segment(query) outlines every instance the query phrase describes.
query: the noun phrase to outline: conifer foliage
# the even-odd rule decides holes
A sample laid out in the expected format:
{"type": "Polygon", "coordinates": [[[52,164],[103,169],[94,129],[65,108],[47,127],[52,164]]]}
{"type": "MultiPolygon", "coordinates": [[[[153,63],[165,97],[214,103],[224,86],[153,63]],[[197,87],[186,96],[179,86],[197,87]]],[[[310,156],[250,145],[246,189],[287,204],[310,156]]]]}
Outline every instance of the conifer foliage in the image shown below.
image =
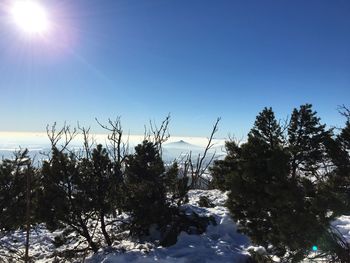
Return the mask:
{"type": "MultiPolygon", "coordinates": [[[[20,227],[24,227],[26,223],[26,195],[28,190],[30,192],[30,200],[34,199],[37,189],[38,184],[37,171],[28,155],[28,150],[24,150],[15,152],[13,159],[5,159],[0,164],[0,230],[14,230],[20,227]],[[30,181],[30,185],[29,190],[27,183],[28,178],[30,181]]],[[[37,204],[33,202],[32,207],[30,212],[30,216],[33,222],[36,220],[35,209],[37,208],[37,204]]]]}
{"type": "Polygon", "coordinates": [[[164,174],[165,170],[164,165],[157,148],[155,144],[146,140],[142,143],[135,147],[135,154],[128,156],[126,160],[125,179],[125,189],[128,197],[125,202],[124,210],[131,213],[132,219],[130,230],[132,235],[140,236],[149,234],[149,229],[152,224],[160,226],[164,226],[169,219],[167,216],[169,215],[169,205],[166,194],[166,180],[164,174]]]}
{"type": "Polygon", "coordinates": [[[116,233],[111,232],[109,226],[112,217],[114,222],[121,222],[118,228],[127,229],[132,237],[144,238],[150,235],[150,229],[156,230],[160,233],[159,242],[168,239],[164,245],[175,242],[180,231],[170,232],[174,235],[169,239],[169,230],[167,226],[179,216],[180,212],[179,208],[186,200],[188,188],[187,186],[188,178],[178,176],[179,171],[176,163],[166,169],[161,156],[161,143],[165,141],[165,136],[169,119],[169,116],[159,130],[153,129],[154,137],[147,135],[142,143],[136,146],[134,154],[127,154],[127,148],[122,141],[122,131],[119,118],[116,122],[109,121],[110,126],[101,126],[112,133],[108,138],[112,145],[108,148],[99,144],[95,145],[89,138],[89,129],[80,128],[84,139],[81,151],[74,151],[69,149],[69,144],[75,137],[76,131],[66,126],[57,132],[54,125],[48,133],[52,146],[48,159],[44,161],[40,170],[41,186],[38,195],[38,217],[51,229],[63,228],[67,227],[85,239],[90,249],[96,252],[104,243],[110,247],[115,240],[116,233]],[[126,213],[128,219],[124,221],[117,219],[117,211],[126,213]],[[98,225],[104,240],[97,238],[95,234],[98,225]],[[57,147],[60,141],[62,146],[57,147]]]}
{"type": "MultiPolygon", "coordinates": [[[[331,177],[329,166],[331,162],[327,147],[332,139],[332,132],[323,125],[310,104],[305,104],[298,109],[294,109],[288,127],[281,127],[271,108],[265,108],[257,117],[253,127],[249,133],[247,142],[240,145],[232,141],[226,142],[227,155],[224,160],[216,161],[212,169],[213,185],[224,190],[229,190],[227,205],[234,219],[239,221],[240,230],[248,235],[254,243],[265,246],[270,253],[281,257],[283,262],[299,262],[309,254],[312,245],[317,244],[328,232],[330,222],[335,214],[330,212],[336,210],[331,202],[334,192],[328,183],[331,177]]],[[[323,247],[323,251],[327,251],[327,247],[323,247]]]]}
{"type": "MultiPolygon", "coordinates": [[[[211,218],[203,218],[194,213],[190,215],[180,207],[188,201],[188,191],[195,178],[199,179],[210,164],[203,165],[208,149],[213,146],[211,142],[217,129],[218,119],[214,127],[204,154],[198,156],[197,167],[193,166],[190,154],[185,164],[164,164],[162,157],[162,145],[169,136],[168,131],[169,115],[159,127],[151,123],[151,131],[145,135],[143,142],[137,146],[131,155],[128,147],[124,140],[119,117],[115,122],[110,120],[108,125],[99,124],[110,133],[107,147],[89,140],[89,129],[80,128],[84,139],[82,148],[78,151],[68,146],[76,135],[76,130],[66,126],[57,131],[54,124],[48,132],[51,148],[45,159],[38,167],[34,167],[27,150],[16,152],[14,158],[0,161],[0,230],[5,231],[26,227],[29,233],[30,224],[43,223],[50,229],[65,229],[64,233],[72,231],[84,238],[88,248],[95,252],[105,245],[112,246],[118,235],[109,226],[118,221],[117,229],[127,230],[133,238],[152,240],[163,246],[168,246],[176,243],[178,234],[183,231],[192,234],[199,234],[204,232],[208,224],[216,222],[211,218]],[[96,238],[96,231],[102,234],[96,238]]],[[[269,255],[278,255],[283,262],[300,262],[310,254],[311,246],[316,245],[329,256],[330,262],[349,262],[350,247],[330,226],[330,222],[337,216],[350,211],[350,110],[343,106],[340,113],[346,117],[345,126],[337,132],[327,129],[309,103],[293,110],[290,121],[282,126],[276,118],[272,108],[265,108],[259,113],[245,143],[230,141],[225,143],[227,154],[224,159],[215,161],[210,169],[212,177],[211,186],[228,192],[227,206],[242,232],[248,235],[255,244],[265,246],[269,255]]],[[[203,197],[200,205],[211,207],[210,203],[203,197]]],[[[256,260],[266,260],[259,255],[256,260]]]]}
{"type": "Polygon", "coordinates": [[[312,105],[306,104],[297,109],[293,110],[290,122],[288,128],[288,145],[291,156],[291,166],[292,172],[291,176],[294,178],[304,176],[308,177],[312,176],[322,180],[322,174],[320,174],[320,168],[322,168],[327,160],[326,149],[326,145],[331,135],[331,131],[325,129],[325,125],[320,123],[320,119],[312,109],[312,105]]]}
{"type": "Polygon", "coordinates": [[[83,189],[86,189],[88,200],[91,200],[91,210],[94,211],[99,219],[101,226],[101,230],[108,246],[112,246],[112,241],[109,233],[107,232],[106,227],[105,217],[113,213],[115,208],[114,204],[114,200],[117,196],[116,190],[118,186],[118,182],[120,181],[121,173],[119,166],[112,162],[108,154],[108,150],[99,143],[92,151],[91,158],[86,158],[82,159],[80,167],[80,174],[82,178],[83,189]]]}
{"type": "Polygon", "coordinates": [[[51,153],[49,159],[44,161],[41,170],[42,189],[39,196],[40,209],[39,214],[41,219],[49,228],[54,229],[68,227],[84,238],[92,251],[97,252],[102,241],[95,238],[94,235],[96,228],[92,228],[92,224],[98,222],[105,242],[110,247],[113,242],[112,233],[107,232],[106,217],[115,213],[116,205],[116,200],[121,194],[116,190],[120,188],[122,175],[120,163],[111,158],[108,153],[108,149],[104,148],[101,144],[95,145],[89,143],[88,129],[81,128],[84,136],[84,146],[82,151],[72,151],[68,149],[68,145],[75,135],[75,130],[71,131],[69,127],[64,127],[57,133],[53,127],[49,135],[52,145],[51,153]],[[60,149],[56,146],[61,138],[65,138],[63,145],[60,149]]]}
{"type": "Polygon", "coordinates": [[[338,203],[340,211],[340,214],[344,213],[348,213],[350,206],[350,110],[343,106],[341,112],[346,118],[345,126],[340,130],[335,139],[330,141],[328,149],[333,164],[332,177],[329,186],[333,189],[335,189],[335,193],[338,203]]]}
{"type": "Polygon", "coordinates": [[[97,253],[98,247],[94,241],[88,226],[93,214],[94,200],[91,199],[91,191],[90,193],[91,186],[86,187],[88,182],[85,181],[86,175],[80,173],[85,169],[85,162],[80,163],[76,156],[72,153],[70,154],[60,151],[55,147],[52,148],[52,159],[43,163],[42,171],[43,189],[40,201],[42,209],[41,214],[43,220],[50,228],[55,229],[64,226],[69,226],[80,235],[84,237],[93,251],[97,253]]]}

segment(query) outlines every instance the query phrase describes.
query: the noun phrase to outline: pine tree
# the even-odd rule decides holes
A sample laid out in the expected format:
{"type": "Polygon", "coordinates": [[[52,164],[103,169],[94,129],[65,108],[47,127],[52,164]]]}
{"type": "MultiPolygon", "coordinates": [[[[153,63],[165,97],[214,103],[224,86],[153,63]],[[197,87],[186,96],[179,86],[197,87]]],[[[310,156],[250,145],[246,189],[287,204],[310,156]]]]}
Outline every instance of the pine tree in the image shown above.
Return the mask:
{"type": "Polygon", "coordinates": [[[327,144],[327,149],[333,164],[333,168],[330,179],[327,186],[332,190],[334,195],[336,195],[336,201],[332,204],[337,207],[338,213],[336,213],[340,215],[348,212],[350,208],[350,143],[350,123],[349,119],[348,119],[338,135],[333,139],[329,140],[327,144]]]}
{"type": "Polygon", "coordinates": [[[264,245],[266,247],[273,244],[273,254],[282,255],[286,252],[286,244],[290,242],[290,236],[284,236],[280,228],[286,225],[290,218],[289,212],[292,195],[292,186],[288,179],[288,163],[289,157],[287,152],[282,149],[281,145],[274,144],[275,149],[271,149],[269,143],[258,137],[250,136],[247,143],[241,146],[240,152],[236,159],[235,164],[236,169],[232,170],[227,179],[230,190],[228,197],[227,205],[234,219],[240,222],[240,230],[252,238],[253,243],[264,245]]]}
{"type": "MultiPolygon", "coordinates": [[[[325,190],[323,196],[325,196],[321,205],[330,207],[333,214],[333,217],[343,215],[348,213],[350,208],[350,150],[350,127],[349,116],[347,116],[347,120],[345,126],[337,136],[327,141],[327,152],[331,159],[333,166],[328,180],[322,185],[325,190]]],[[[334,229],[330,228],[319,238],[319,246],[323,251],[327,251],[328,255],[332,258],[333,262],[338,262],[345,263],[350,262],[350,245],[342,235],[338,231],[334,231],[334,229]]]]}
{"type": "Polygon", "coordinates": [[[276,241],[279,230],[275,228],[276,219],[281,212],[290,208],[282,207],[287,201],[290,196],[286,191],[288,188],[288,153],[285,152],[282,146],[283,139],[281,129],[274,116],[272,109],[265,108],[257,117],[256,121],[253,128],[248,135],[248,141],[240,146],[240,147],[233,142],[227,144],[228,155],[223,162],[216,162],[213,169],[215,171],[226,171],[225,178],[230,191],[228,198],[227,205],[234,219],[240,221],[240,230],[250,236],[255,243],[265,245],[274,244],[276,249],[275,253],[283,254],[285,251],[285,247],[276,241]]]}
{"type": "Polygon", "coordinates": [[[172,166],[167,170],[165,177],[165,181],[167,193],[171,195],[171,199],[172,203],[176,203],[177,207],[183,204],[188,202],[188,195],[187,195],[189,188],[189,179],[190,178],[185,175],[183,176],[179,176],[179,170],[177,162],[174,162],[172,166]]]}
{"type": "Polygon", "coordinates": [[[16,152],[13,159],[5,159],[0,164],[0,229],[11,230],[24,227],[26,223],[26,196],[27,190],[30,190],[30,202],[32,203],[30,211],[30,216],[33,223],[37,220],[35,214],[36,206],[37,206],[35,198],[34,198],[39,187],[36,168],[33,167],[32,162],[28,154],[28,150],[16,152]],[[27,188],[27,180],[30,176],[31,185],[30,189],[27,188]]]}
{"type": "Polygon", "coordinates": [[[345,126],[338,135],[335,141],[337,146],[336,151],[333,152],[332,159],[335,164],[337,168],[337,174],[341,176],[343,179],[348,181],[348,185],[350,185],[350,131],[350,120],[346,120],[345,126]]]}
{"type": "Polygon", "coordinates": [[[85,193],[87,200],[90,200],[91,207],[89,208],[96,213],[100,222],[101,229],[107,245],[111,246],[112,242],[111,238],[106,229],[105,217],[113,213],[114,205],[115,201],[118,197],[116,191],[117,184],[120,177],[120,169],[113,164],[109,156],[106,148],[104,148],[99,144],[92,151],[92,155],[88,154],[89,158],[83,158],[78,164],[79,173],[81,178],[81,185],[79,186],[85,193]]]}
{"type": "Polygon", "coordinates": [[[130,227],[130,234],[139,237],[149,235],[149,228],[153,225],[157,225],[159,228],[165,225],[168,220],[169,222],[169,205],[166,194],[166,180],[164,174],[165,170],[164,165],[156,145],[151,142],[145,140],[143,143],[135,147],[135,154],[128,156],[126,160],[127,165],[125,171],[125,185],[127,198],[125,202],[124,210],[132,215],[132,221],[130,227]]]}
{"type": "Polygon", "coordinates": [[[215,189],[216,188],[221,190],[226,191],[230,190],[230,178],[231,172],[238,169],[238,165],[239,157],[241,154],[241,149],[239,145],[235,141],[231,140],[225,142],[226,155],[223,160],[215,160],[214,165],[209,168],[210,172],[212,176],[212,179],[210,183],[210,187],[215,189]]]}
{"type": "Polygon", "coordinates": [[[58,150],[55,146],[52,149],[52,158],[48,161],[44,161],[42,168],[42,175],[43,189],[40,195],[40,214],[42,219],[50,229],[54,229],[65,226],[69,226],[86,239],[90,247],[94,252],[98,252],[98,247],[93,239],[88,227],[88,223],[92,218],[93,212],[93,200],[90,199],[90,194],[86,191],[90,188],[84,187],[83,177],[80,172],[79,165],[79,161],[73,153],[68,154],[58,150]]]}
{"type": "Polygon", "coordinates": [[[197,231],[201,233],[205,230],[211,219],[201,217],[194,213],[189,216],[185,212],[181,211],[180,206],[187,201],[188,183],[188,177],[179,177],[178,172],[178,168],[176,163],[166,171],[159,152],[159,145],[146,140],[142,143],[135,147],[135,154],[127,156],[126,160],[125,177],[124,181],[125,187],[124,192],[126,197],[124,203],[123,210],[131,215],[131,219],[129,227],[131,235],[139,238],[150,237],[150,228],[158,230],[159,235],[157,239],[162,246],[167,246],[175,244],[178,236],[181,231],[190,232],[197,231]]]}
{"type": "Polygon", "coordinates": [[[284,140],[281,127],[276,119],[273,111],[271,107],[269,108],[265,107],[261,113],[257,116],[253,127],[249,133],[248,138],[261,141],[266,143],[270,149],[275,149],[273,148],[279,147],[284,140]]]}
{"type": "Polygon", "coordinates": [[[106,230],[105,217],[108,213],[109,215],[112,211],[112,207],[113,193],[112,191],[114,184],[112,183],[114,178],[112,169],[113,167],[108,155],[107,150],[102,148],[102,145],[98,145],[96,149],[94,149],[92,154],[93,168],[93,173],[96,180],[96,198],[93,198],[95,202],[96,209],[99,213],[99,220],[100,218],[102,232],[108,245],[111,246],[112,242],[106,230]]]}
{"type": "Polygon", "coordinates": [[[288,128],[288,136],[289,150],[291,157],[292,176],[293,178],[305,176],[311,176],[319,178],[320,168],[326,163],[325,148],[326,141],[331,137],[331,131],[327,131],[324,124],[320,124],[320,119],[317,115],[317,112],[313,111],[311,104],[300,105],[299,110],[294,108],[288,128]]]}
{"type": "MultiPolygon", "coordinates": [[[[290,162],[291,170],[291,178],[298,184],[298,188],[302,191],[302,195],[298,203],[298,215],[301,215],[303,224],[309,228],[305,231],[305,235],[310,233],[313,228],[318,235],[312,235],[316,243],[322,236],[326,236],[329,230],[329,223],[335,216],[339,214],[341,207],[339,200],[339,194],[336,183],[334,185],[334,171],[332,171],[332,163],[331,152],[337,148],[337,144],[332,138],[332,130],[326,130],[326,125],[321,123],[316,111],[313,111],[311,104],[301,105],[299,109],[294,109],[291,118],[288,130],[288,150],[291,156],[290,162]]],[[[341,153],[338,148],[336,156],[340,157],[341,153]]],[[[323,251],[327,251],[330,248],[322,247],[323,251]]],[[[308,239],[312,240],[312,236],[308,239]]]]}
{"type": "Polygon", "coordinates": [[[294,109],[288,132],[288,143],[285,147],[285,138],[271,108],[265,108],[257,117],[254,125],[248,136],[248,141],[239,146],[233,142],[226,143],[228,154],[223,161],[217,161],[212,169],[214,176],[223,172],[217,185],[226,185],[222,189],[229,190],[227,205],[234,219],[239,221],[239,229],[249,236],[254,243],[265,246],[269,253],[282,257],[283,262],[299,262],[309,253],[311,246],[316,243],[326,231],[332,218],[328,215],[327,190],[323,185],[327,180],[328,176],[324,171],[322,180],[312,180],[311,175],[316,174],[322,168],[321,163],[326,160],[325,146],[330,137],[330,132],[326,131],[324,125],[319,124],[319,119],[311,109],[311,105],[302,106],[300,111],[294,109]]]}

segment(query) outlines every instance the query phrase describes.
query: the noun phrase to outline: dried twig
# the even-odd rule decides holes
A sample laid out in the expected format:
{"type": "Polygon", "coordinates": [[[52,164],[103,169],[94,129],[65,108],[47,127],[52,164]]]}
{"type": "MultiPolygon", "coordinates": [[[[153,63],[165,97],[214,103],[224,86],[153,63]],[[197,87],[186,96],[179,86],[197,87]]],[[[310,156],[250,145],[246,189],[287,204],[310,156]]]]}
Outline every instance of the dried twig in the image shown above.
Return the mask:
{"type": "Polygon", "coordinates": [[[118,117],[114,120],[108,119],[108,124],[106,125],[102,124],[96,117],[95,119],[100,126],[104,129],[111,133],[107,136],[110,146],[111,147],[107,147],[115,163],[117,163],[121,164],[125,159],[129,151],[129,137],[126,142],[122,142],[123,132],[120,117],[118,117]]]}

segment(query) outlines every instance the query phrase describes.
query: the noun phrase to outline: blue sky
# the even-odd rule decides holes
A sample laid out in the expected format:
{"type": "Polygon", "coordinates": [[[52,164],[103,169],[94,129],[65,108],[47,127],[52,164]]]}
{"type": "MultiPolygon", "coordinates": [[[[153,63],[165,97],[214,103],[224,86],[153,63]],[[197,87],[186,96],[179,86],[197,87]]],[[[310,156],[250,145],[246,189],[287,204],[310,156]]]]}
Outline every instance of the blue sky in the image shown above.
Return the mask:
{"type": "Polygon", "coordinates": [[[201,0],[65,0],[61,1],[45,0],[45,4],[51,20],[56,26],[45,39],[25,36],[8,22],[9,17],[1,6],[0,21],[0,131],[44,131],[47,123],[79,122],[101,132],[93,120],[97,116],[101,121],[120,116],[125,130],[135,134],[143,133],[144,125],[150,119],[160,122],[170,111],[172,118],[170,130],[173,135],[186,136],[207,136],[216,117],[222,117],[218,136],[226,137],[228,133],[241,137],[248,132],[258,112],[265,106],[272,106],[280,119],[286,117],[293,108],[307,102],[312,103],[324,122],[331,125],[341,125],[343,121],[336,110],[338,105],[344,104],[349,106],[350,90],[350,0],[240,0],[213,0],[209,1],[201,0]]]}

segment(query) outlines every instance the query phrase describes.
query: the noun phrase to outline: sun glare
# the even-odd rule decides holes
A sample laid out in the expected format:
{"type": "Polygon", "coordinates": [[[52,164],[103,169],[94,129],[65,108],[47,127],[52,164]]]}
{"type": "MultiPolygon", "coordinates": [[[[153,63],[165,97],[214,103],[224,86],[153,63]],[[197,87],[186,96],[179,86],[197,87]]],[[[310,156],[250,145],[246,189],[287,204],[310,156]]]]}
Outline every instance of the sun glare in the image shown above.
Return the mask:
{"type": "Polygon", "coordinates": [[[23,31],[29,34],[43,34],[49,30],[49,23],[46,10],[39,2],[32,0],[17,0],[13,2],[11,10],[11,14],[13,18],[16,25],[23,31]]]}

